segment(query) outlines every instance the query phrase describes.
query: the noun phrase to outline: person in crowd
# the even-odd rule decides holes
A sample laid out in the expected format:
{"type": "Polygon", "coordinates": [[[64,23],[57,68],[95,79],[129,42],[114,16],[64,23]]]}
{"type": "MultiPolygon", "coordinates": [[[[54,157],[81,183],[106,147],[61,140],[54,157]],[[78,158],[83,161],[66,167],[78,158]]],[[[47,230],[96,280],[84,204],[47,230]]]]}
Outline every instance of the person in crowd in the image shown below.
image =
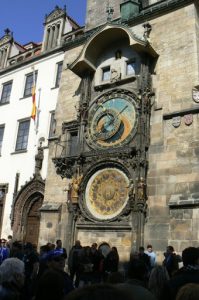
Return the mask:
{"type": "Polygon", "coordinates": [[[139,250],[138,255],[139,259],[143,261],[145,264],[149,272],[151,269],[150,258],[145,252],[145,251],[144,247],[141,246],[140,248],[139,246],[139,250]]]}
{"type": "Polygon", "coordinates": [[[40,247],[39,260],[39,269],[38,271],[37,278],[40,278],[41,276],[44,272],[44,271],[48,269],[48,264],[47,266],[49,251],[50,253],[50,248],[47,243],[46,245],[44,245],[40,247]]]}
{"type": "Polygon", "coordinates": [[[78,239],[75,243],[75,244],[71,249],[69,253],[68,262],[68,266],[70,274],[70,276],[72,280],[73,281],[75,277],[75,286],[78,287],[79,285],[79,266],[80,254],[82,250],[81,242],[78,239]]]}
{"type": "Polygon", "coordinates": [[[84,246],[80,254],[79,263],[79,270],[78,268],[79,274],[79,281],[80,279],[79,286],[81,287],[85,285],[91,284],[93,280],[93,265],[91,255],[91,247],[89,246],[84,246]]]}
{"type": "Polygon", "coordinates": [[[21,260],[23,260],[24,253],[23,252],[23,245],[21,241],[14,241],[12,245],[12,249],[11,254],[10,252],[11,257],[15,257],[21,260]]]}
{"type": "Polygon", "coordinates": [[[56,246],[54,250],[56,254],[57,253],[62,254],[66,257],[64,258],[67,258],[67,254],[66,249],[62,247],[62,242],[59,238],[56,242],[56,246]]]}
{"type": "Polygon", "coordinates": [[[101,282],[102,272],[103,270],[101,268],[101,260],[104,258],[101,252],[97,248],[97,243],[93,243],[91,247],[91,251],[90,256],[91,254],[91,259],[93,266],[93,282],[97,283],[101,282]]]}
{"type": "Polygon", "coordinates": [[[6,245],[6,241],[5,239],[1,239],[0,242],[0,264],[6,259],[8,258],[10,253],[9,249],[6,245]]]}
{"type": "Polygon", "coordinates": [[[155,300],[155,296],[147,289],[147,281],[146,281],[148,273],[148,270],[145,264],[142,260],[139,260],[137,256],[133,259],[131,255],[131,259],[128,265],[127,278],[125,282],[117,285],[120,289],[129,291],[135,298],[137,300],[155,300]]]}
{"type": "MultiPolygon", "coordinates": [[[[48,264],[48,270],[54,270],[60,273],[64,281],[64,295],[68,294],[68,293],[74,289],[72,280],[71,279],[69,275],[69,274],[64,271],[66,260],[65,253],[61,254],[54,251],[55,252],[50,252],[48,256],[48,261],[47,266],[48,264]]],[[[46,272],[42,273],[45,274],[45,273],[46,272]]]]}
{"type": "Polygon", "coordinates": [[[110,273],[116,272],[118,271],[119,261],[119,255],[116,247],[112,247],[110,252],[107,255],[104,260],[104,281],[106,281],[110,273]]]}
{"type": "Polygon", "coordinates": [[[123,290],[119,288],[118,289],[116,285],[102,284],[94,284],[92,285],[83,287],[75,290],[65,297],[64,300],[115,300],[119,300],[123,299],[128,300],[138,300],[133,295],[127,291],[123,290]]]}
{"type": "Polygon", "coordinates": [[[48,269],[43,273],[39,279],[36,291],[35,297],[32,299],[37,300],[45,300],[43,299],[52,300],[60,300],[63,298],[65,285],[64,278],[61,273],[57,270],[53,269],[48,269]]]}
{"type": "Polygon", "coordinates": [[[176,300],[198,300],[199,298],[199,284],[194,283],[190,283],[188,284],[187,284],[180,289],[176,297],[176,300]]]}
{"type": "Polygon", "coordinates": [[[151,270],[154,266],[155,268],[156,260],[156,255],[154,251],[153,252],[153,248],[152,245],[148,244],[150,245],[147,245],[147,250],[145,252],[150,258],[150,262],[151,270]]]}
{"type": "Polygon", "coordinates": [[[190,283],[194,283],[199,284],[199,248],[193,247],[189,247],[185,249],[184,249],[182,253],[182,255],[183,267],[177,271],[173,277],[169,280],[168,284],[170,291],[171,295],[170,298],[171,300],[175,299],[176,295],[180,288],[186,284],[190,283]]]}
{"type": "Polygon", "coordinates": [[[7,240],[8,238],[7,243],[7,247],[10,249],[12,249],[13,239],[12,235],[8,235],[7,240]]]}
{"type": "Polygon", "coordinates": [[[24,284],[24,263],[20,260],[17,258],[7,258],[7,259],[3,261],[0,267],[0,299],[3,300],[21,300],[22,298],[22,292],[24,284]]]}
{"type": "Polygon", "coordinates": [[[164,254],[165,258],[163,262],[163,264],[166,268],[168,272],[170,277],[172,277],[172,276],[178,269],[178,264],[179,260],[174,250],[174,247],[172,246],[167,246],[166,251],[164,254]]]}
{"type": "Polygon", "coordinates": [[[32,244],[32,243],[27,242],[24,246],[24,254],[23,259],[25,266],[25,294],[27,299],[31,299],[35,283],[35,282],[39,268],[39,257],[37,253],[36,253],[32,244]]]}
{"type": "Polygon", "coordinates": [[[166,268],[163,266],[155,266],[152,270],[150,274],[148,285],[149,290],[151,291],[156,298],[158,300],[167,300],[168,298],[167,288],[167,284],[169,279],[169,275],[166,268]]]}

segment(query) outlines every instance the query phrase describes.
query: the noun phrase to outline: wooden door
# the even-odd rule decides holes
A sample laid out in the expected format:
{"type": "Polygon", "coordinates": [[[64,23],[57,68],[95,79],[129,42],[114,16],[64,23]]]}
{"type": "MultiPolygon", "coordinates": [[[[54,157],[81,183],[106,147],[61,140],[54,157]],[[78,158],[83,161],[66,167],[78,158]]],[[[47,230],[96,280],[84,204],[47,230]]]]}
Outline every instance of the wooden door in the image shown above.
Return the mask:
{"type": "Polygon", "coordinates": [[[39,210],[42,204],[42,200],[40,197],[40,199],[34,202],[29,211],[27,215],[26,226],[25,242],[30,242],[35,245],[37,246],[38,242],[39,235],[40,221],[40,212],[39,210]]]}

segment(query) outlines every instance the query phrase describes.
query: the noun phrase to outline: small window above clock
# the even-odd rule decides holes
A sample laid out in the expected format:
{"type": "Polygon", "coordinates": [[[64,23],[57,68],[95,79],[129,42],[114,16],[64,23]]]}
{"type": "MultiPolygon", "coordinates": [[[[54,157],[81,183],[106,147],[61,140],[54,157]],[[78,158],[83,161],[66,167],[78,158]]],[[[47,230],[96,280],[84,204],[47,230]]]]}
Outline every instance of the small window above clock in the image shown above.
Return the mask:
{"type": "Polygon", "coordinates": [[[128,76],[135,75],[136,71],[136,63],[135,58],[134,60],[130,60],[126,62],[126,75],[128,76]]]}
{"type": "Polygon", "coordinates": [[[111,73],[110,66],[108,66],[103,68],[102,69],[102,81],[106,81],[110,80],[111,73]]]}

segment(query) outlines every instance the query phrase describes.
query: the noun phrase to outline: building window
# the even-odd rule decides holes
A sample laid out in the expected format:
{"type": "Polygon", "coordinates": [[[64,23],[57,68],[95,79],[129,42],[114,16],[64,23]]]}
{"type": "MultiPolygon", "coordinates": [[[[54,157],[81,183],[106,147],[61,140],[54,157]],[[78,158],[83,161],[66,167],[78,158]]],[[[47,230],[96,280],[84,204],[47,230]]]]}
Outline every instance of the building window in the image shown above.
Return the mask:
{"type": "Polygon", "coordinates": [[[57,65],[57,69],[56,80],[55,86],[58,87],[59,87],[61,77],[63,65],[63,62],[59,62],[57,65]]]}
{"type": "Polygon", "coordinates": [[[2,146],[3,140],[4,130],[5,126],[4,125],[0,125],[0,154],[1,156],[2,146]]]}
{"type": "Polygon", "coordinates": [[[69,139],[69,154],[70,156],[74,156],[77,155],[78,145],[78,131],[72,131],[68,134],[70,134],[69,139]]]}
{"type": "Polygon", "coordinates": [[[49,134],[49,138],[51,138],[55,136],[56,125],[55,112],[53,111],[49,114],[51,114],[50,119],[50,123],[49,134]]]}
{"type": "MultiPolygon", "coordinates": [[[[31,73],[26,75],[26,79],[24,91],[24,97],[27,97],[32,95],[32,90],[34,82],[34,76],[33,72],[31,73]]],[[[35,83],[37,79],[37,71],[35,74],[35,83]]]]}
{"type": "Polygon", "coordinates": [[[3,87],[1,97],[0,104],[10,103],[9,102],[11,93],[12,85],[12,81],[8,82],[4,84],[3,83],[3,87]]]}
{"type": "Polygon", "coordinates": [[[18,131],[16,145],[15,151],[24,150],[28,149],[27,148],[28,142],[29,130],[30,124],[30,120],[22,120],[24,121],[19,121],[18,131]]]}
{"type": "Polygon", "coordinates": [[[110,70],[110,66],[103,68],[102,71],[102,81],[105,81],[110,80],[110,76],[111,74],[110,70]]]}
{"type": "Polygon", "coordinates": [[[136,71],[136,64],[135,60],[130,60],[132,61],[127,61],[126,64],[126,75],[135,75],[136,71]]]}

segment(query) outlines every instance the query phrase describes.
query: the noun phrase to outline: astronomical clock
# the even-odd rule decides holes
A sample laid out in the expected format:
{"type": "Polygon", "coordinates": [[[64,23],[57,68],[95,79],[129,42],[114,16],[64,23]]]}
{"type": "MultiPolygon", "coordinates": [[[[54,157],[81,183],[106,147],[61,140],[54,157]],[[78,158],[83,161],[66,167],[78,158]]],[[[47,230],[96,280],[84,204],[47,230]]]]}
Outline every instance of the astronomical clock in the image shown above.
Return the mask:
{"type": "MultiPolygon", "coordinates": [[[[117,35],[124,39],[127,31],[123,31],[123,27],[119,28],[114,27],[114,33],[112,36],[110,26],[103,32],[107,45],[103,45],[101,49],[91,49],[96,45],[100,46],[103,41],[98,35],[89,41],[78,59],[70,66],[71,70],[81,78],[79,104],[77,108],[77,120],[63,123],[63,133],[67,142],[61,149],[63,156],[54,160],[57,169],[57,173],[70,179],[68,198],[68,204],[69,218],[68,223],[69,243],[73,243],[75,238],[82,239],[88,238],[93,231],[97,232],[99,237],[103,238],[106,232],[106,240],[111,240],[111,232],[118,232],[125,231],[118,238],[126,235],[126,240],[133,239],[137,247],[142,244],[144,220],[147,207],[146,203],[147,197],[146,178],[148,162],[147,154],[150,140],[149,135],[152,92],[149,67],[149,56],[146,43],[136,37],[134,43],[140,43],[137,48],[140,52],[139,54],[127,45],[122,48],[119,41],[116,46],[117,35]],[[113,49],[109,52],[112,44],[111,39],[113,37],[113,49]]],[[[132,33],[128,32],[129,38],[132,33]]]]}

